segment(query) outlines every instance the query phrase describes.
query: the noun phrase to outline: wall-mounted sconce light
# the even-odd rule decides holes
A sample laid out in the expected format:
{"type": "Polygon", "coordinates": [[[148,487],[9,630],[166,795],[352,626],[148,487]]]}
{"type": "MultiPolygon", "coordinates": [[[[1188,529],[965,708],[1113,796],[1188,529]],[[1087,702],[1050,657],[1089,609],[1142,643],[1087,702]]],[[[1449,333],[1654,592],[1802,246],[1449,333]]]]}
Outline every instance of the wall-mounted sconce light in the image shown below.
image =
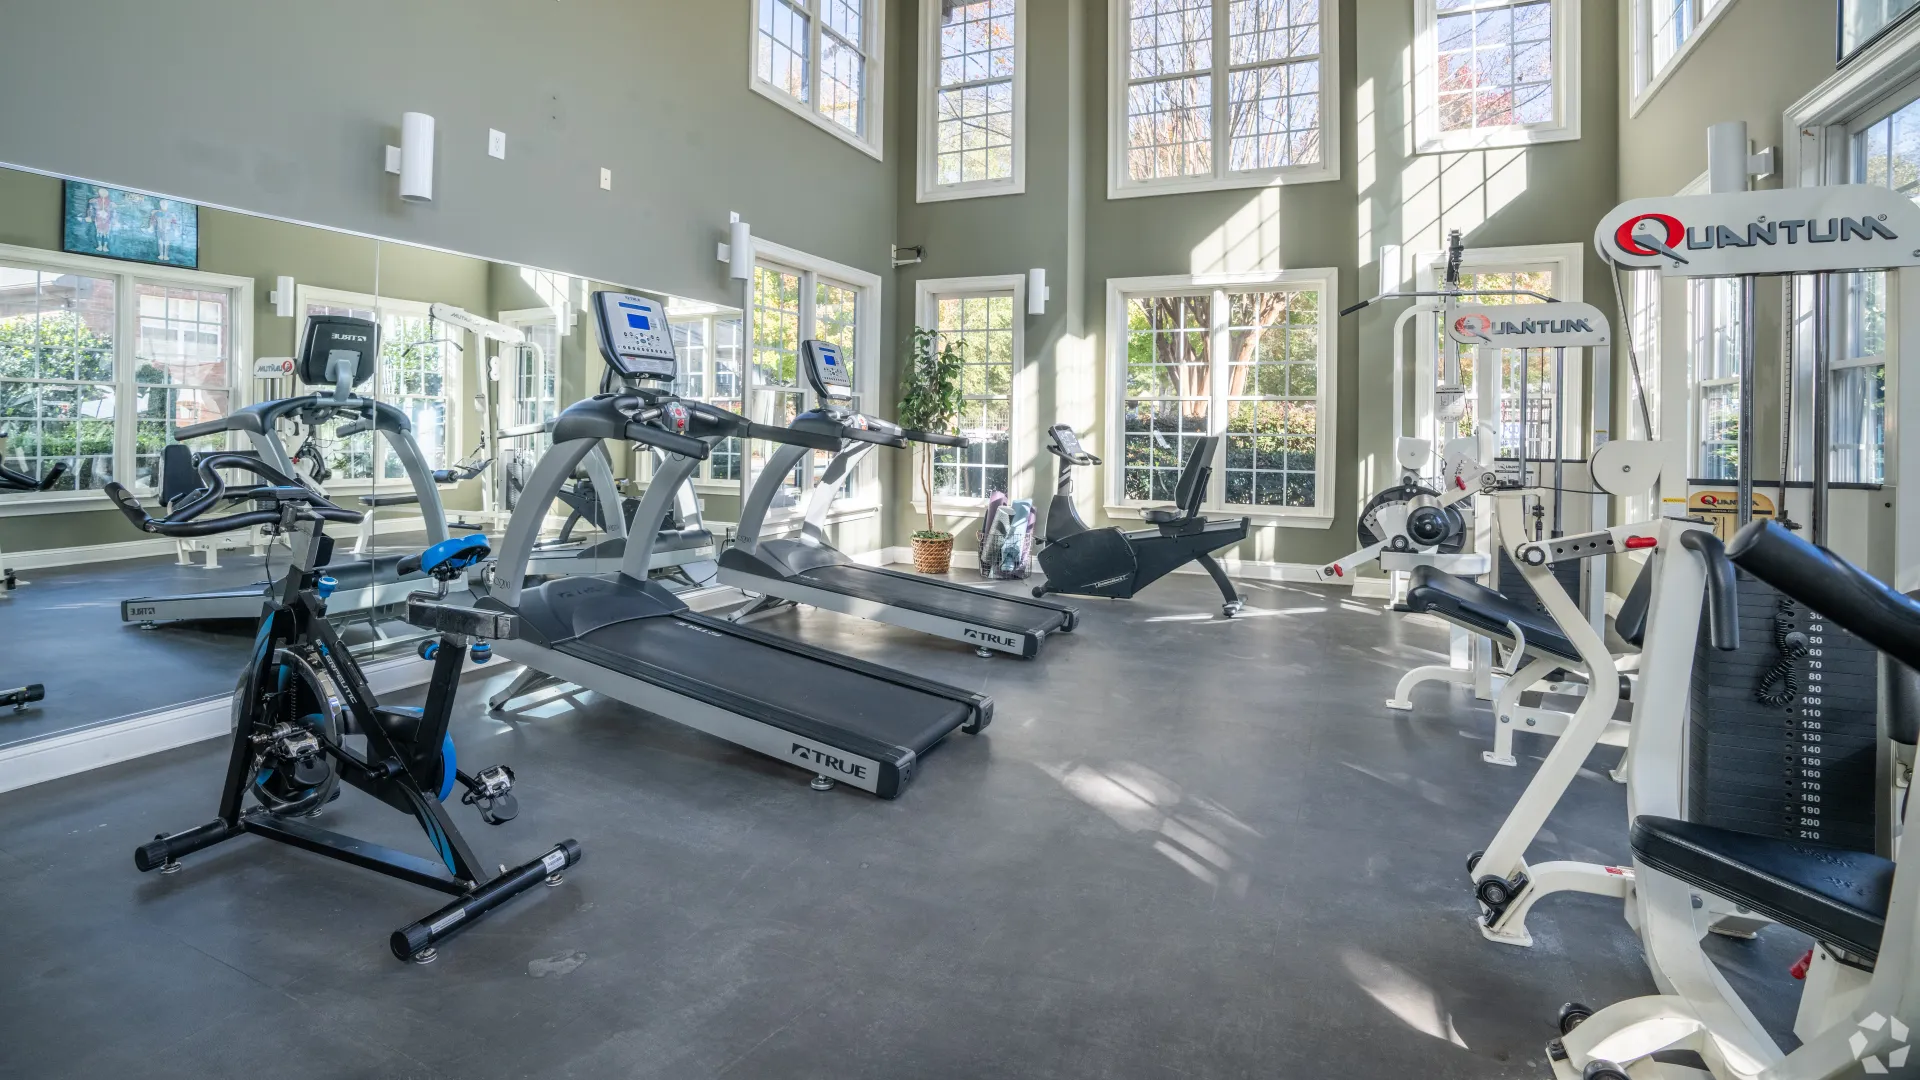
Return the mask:
{"type": "Polygon", "coordinates": [[[435,118],[427,114],[415,112],[403,113],[401,132],[401,145],[397,147],[389,145],[386,149],[386,172],[400,176],[400,196],[408,201],[427,202],[433,198],[435,118]]]}
{"type": "Polygon", "coordinates": [[[292,276],[278,276],[276,283],[276,288],[270,293],[269,298],[274,307],[277,317],[290,318],[296,314],[295,301],[296,282],[292,276]]]}
{"type": "Polygon", "coordinates": [[[1027,310],[1029,315],[1041,315],[1045,313],[1046,304],[1050,296],[1050,291],[1046,283],[1046,270],[1042,268],[1033,268],[1028,271],[1027,310]]]}

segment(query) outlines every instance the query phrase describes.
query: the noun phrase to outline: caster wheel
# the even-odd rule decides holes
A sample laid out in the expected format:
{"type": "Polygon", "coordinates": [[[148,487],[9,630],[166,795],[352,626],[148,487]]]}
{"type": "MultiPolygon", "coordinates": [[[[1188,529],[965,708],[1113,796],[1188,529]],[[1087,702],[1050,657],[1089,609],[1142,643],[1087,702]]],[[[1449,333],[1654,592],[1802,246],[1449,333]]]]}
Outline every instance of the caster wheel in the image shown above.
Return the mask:
{"type": "Polygon", "coordinates": [[[1476,868],[1484,854],[1484,850],[1477,850],[1469,855],[1466,863],[1466,867],[1471,875],[1476,868]]]}
{"type": "Polygon", "coordinates": [[[1034,598],[1043,598],[1046,594],[1046,590],[1042,587],[1036,586],[1031,588],[1031,593],[1034,598]]]}
{"type": "Polygon", "coordinates": [[[1513,891],[1507,882],[1497,877],[1489,877],[1477,883],[1474,890],[1476,899],[1490,909],[1501,910],[1513,899],[1513,891]]]}
{"type": "Polygon", "coordinates": [[[1631,1080],[1625,1070],[1611,1062],[1603,1060],[1595,1060],[1588,1063],[1582,1073],[1583,1080],[1631,1080]]]}
{"type": "Polygon", "coordinates": [[[1561,1005],[1557,1018],[1558,1029],[1563,1036],[1569,1034],[1582,1023],[1593,1015],[1593,1010],[1584,1004],[1573,1002],[1561,1005]]]}

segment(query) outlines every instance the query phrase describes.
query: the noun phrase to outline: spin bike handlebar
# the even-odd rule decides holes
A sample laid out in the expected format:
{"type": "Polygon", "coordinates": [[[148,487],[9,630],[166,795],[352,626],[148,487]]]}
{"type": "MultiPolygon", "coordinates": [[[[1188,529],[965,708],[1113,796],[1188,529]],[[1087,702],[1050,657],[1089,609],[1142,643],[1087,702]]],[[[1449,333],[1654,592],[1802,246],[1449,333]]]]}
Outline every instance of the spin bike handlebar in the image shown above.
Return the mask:
{"type": "Polygon", "coordinates": [[[489,458],[476,464],[464,466],[457,466],[433,471],[432,477],[435,484],[455,484],[476,478],[486,471],[491,466],[493,459],[489,458]]]}
{"type": "Polygon", "coordinates": [[[1812,608],[1909,668],[1920,669],[1920,604],[1871,577],[1848,561],[1795,535],[1774,522],[1757,521],[1740,530],[1727,549],[1732,561],[1788,596],[1812,608]]]}
{"type": "Polygon", "coordinates": [[[30,475],[0,464],[0,492],[18,492],[49,491],[68,471],[67,462],[57,462],[44,476],[37,480],[30,475]]]}
{"type": "Polygon", "coordinates": [[[142,531],[177,538],[206,536],[281,522],[283,505],[295,507],[296,516],[304,519],[358,524],[363,515],[338,507],[323,496],[249,455],[229,451],[202,455],[196,466],[203,486],[163,518],[152,518],[127,488],[115,481],[106,485],[105,494],[128,519],[142,531]],[[255,499],[278,504],[273,507],[201,519],[208,511],[221,502],[235,503],[255,499]],[[254,473],[268,483],[229,489],[219,474],[220,468],[254,473]]]}

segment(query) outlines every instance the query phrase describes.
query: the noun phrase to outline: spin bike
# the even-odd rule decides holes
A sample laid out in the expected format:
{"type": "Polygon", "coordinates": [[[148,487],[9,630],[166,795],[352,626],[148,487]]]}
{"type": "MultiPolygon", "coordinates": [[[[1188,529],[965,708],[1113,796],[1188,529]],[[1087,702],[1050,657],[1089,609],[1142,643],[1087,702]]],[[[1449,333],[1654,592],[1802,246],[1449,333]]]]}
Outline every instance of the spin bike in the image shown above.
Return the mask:
{"type": "Polygon", "coordinates": [[[334,580],[322,573],[333,542],[324,532],[326,522],[359,523],[362,518],[251,455],[218,451],[196,461],[201,488],[176,502],[166,518],[152,518],[120,483],[107,484],[106,495],[141,530],[180,539],[263,526],[291,538],[295,562],[264,602],[256,646],[235,692],[233,741],[217,819],[146,843],[134,852],[137,869],[171,874],[181,869],[180,858],[248,832],[456,897],[449,904],[391,934],[390,949],[401,961],[432,962],[437,945],[538,883],[555,885],[582,854],[575,840],[565,840],[530,862],[492,876],[463,838],[442,803],[457,789],[489,825],[503,824],[517,814],[512,770],[501,764],[470,774],[459,769],[448,724],[464,659],[485,662],[491,648],[482,639],[510,638],[518,631],[515,617],[443,603],[449,584],[491,553],[481,535],[449,539],[401,561],[401,574],[425,572],[439,585],[437,591],[409,596],[408,619],[440,634],[419,650],[434,662],[425,708],[379,705],[358,665],[324,617],[334,580]],[[339,794],[342,780],[418,821],[439,857],[433,861],[306,823],[339,794]],[[261,484],[228,488],[217,470],[251,472],[261,484]],[[249,503],[255,508],[203,519],[215,505],[249,503]],[[364,737],[364,751],[347,746],[347,736],[364,737]],[[249,792],[257,806],[242,808],[249,792]]]}
{"type": "MultiPolygon", "coordinates": [[[[56,463],[44,476],[37,478],[4,465],[6,434],[0,431],[0,494],[20,492],[37,492],[50,490],[68,470],[65,462],[56,463]]],[[[11,707],[16,713],[24,711],[29,704],[45,699],[44,684],[31,683],[22,686],[0,689],[0,708],[11,707]]],[[[11,569],[0,566],[0,598],[8,598],[20,582],[11,569]]]]}

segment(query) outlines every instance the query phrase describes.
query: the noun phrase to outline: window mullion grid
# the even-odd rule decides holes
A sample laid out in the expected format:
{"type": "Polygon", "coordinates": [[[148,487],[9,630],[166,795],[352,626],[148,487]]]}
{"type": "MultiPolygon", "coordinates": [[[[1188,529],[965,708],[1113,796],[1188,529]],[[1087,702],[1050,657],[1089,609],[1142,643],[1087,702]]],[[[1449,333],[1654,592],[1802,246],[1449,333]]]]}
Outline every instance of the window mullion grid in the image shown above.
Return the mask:
{"type": "MultiPolygon", "coordinates": [[[[138,349],[139,303],[134,275],[121,274],[114,277],[117,309],[115,315],[116,336],[112,384],[115,397],[112,473],[116,481],[130,488],[138,488],[133,471],[136,443],[135,430],[137,426],[135,355],[138,349]]],[[[76,436],[82,430],[80,417],[75,416],[76,436]]],[[[228,435],[228,449],[232,438],[228,435]]]]}
{"type": "Polygon", "coordinates": [[[827,0],[804,0],[809,13],[808,56],[809,107],[815,114],[825,118],[822,103],[822,92],[824,81],[824,54],[823,47],[824,5],[827,0]]]}
{"type": "MultiPolygon", "coordinates": [[[[1209,404],[1209,421],[1207,432],[1208,436],[1225,436],[1227,429],[1228,409],[1232,406],[1226,394],[1230,377],[1228,297],[1225,288],[1217,288],[1212,292],[1209,350],[1211,400],[1209,404]]],[[[1226,480],[1224,468],[1215,467],[1210,474],[1204,506],[1217,510],[1223,506],[1226,480]]],[[[1224,437],[1217,455],[1224,455],[1224,437]]]]}
{"type": "Polygon", "coordinates": [[[1223,179],[1229,174],[1230,122],[1230,34],[1230,0],[1212,0],[1213,6],[1210,77],[1212,96],[1212,119],[1211,176],[1216,179],[1223,179]]]}

